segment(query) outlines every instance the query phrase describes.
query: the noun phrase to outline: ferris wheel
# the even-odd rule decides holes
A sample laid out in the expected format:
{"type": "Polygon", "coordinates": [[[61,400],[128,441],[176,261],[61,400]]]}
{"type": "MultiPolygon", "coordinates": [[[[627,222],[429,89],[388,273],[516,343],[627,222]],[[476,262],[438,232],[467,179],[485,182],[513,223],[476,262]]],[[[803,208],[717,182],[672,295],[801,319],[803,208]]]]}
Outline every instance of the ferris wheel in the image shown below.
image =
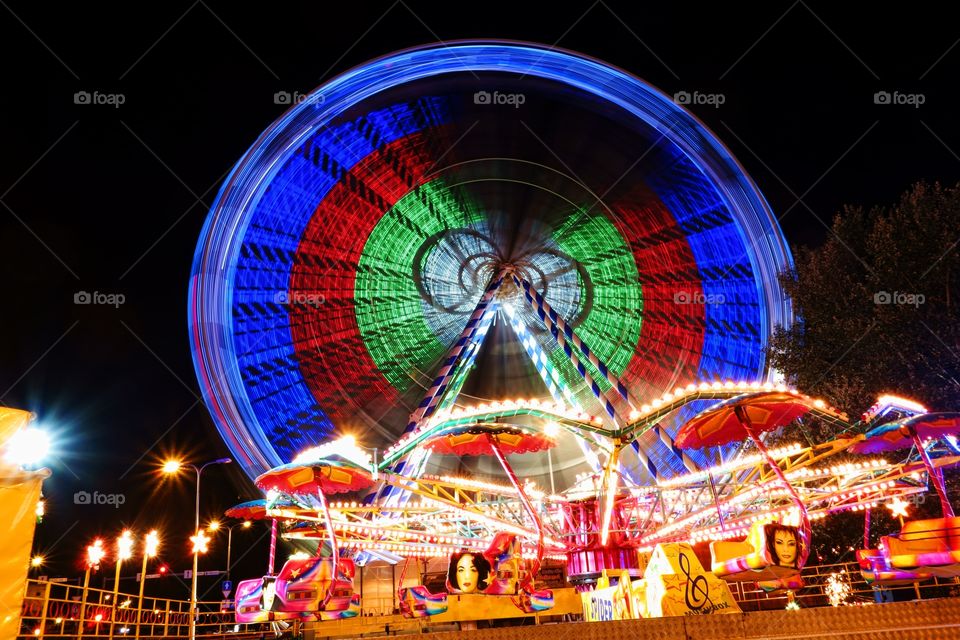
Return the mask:
{"type": "MultiPolygon", "coordinates": [[[[767,203],[726,147],[696,118],[666,95],[635,76],[580,54],[525,43],[473,41],[403,50],[349,70],[312,92],[265,130],[235,166],[213,205],[196,249],[189,291],[189,329],[195,366],[207,406],[232,453],[251,478],[293,459],[299,451],[348,432],[382,453],[421,420],[458,406],[518,398],[563,403],[607,422],[618,419],[610,405],[619,383],[639,403],[692,381],[765,380],[769,374],[763,350],[775,327],[790,324],[790,307],[775,278],[791,265],[790,253],[767,203]]],[[[626,475],[638,479],[690,471],[668,445],[676,427],[700,408],[693,402],[643,435],[621,460],[626,475]]],[[[550,481],[569,482],[592,462],[590,440],[560,439],[549,460],[550,481]]],[[[467,465],[475,476],[496,473],[496,462],[435,456],[419,470],[427,473],[467,465]]],[[[542,457],[525,456],[513,465],[519,476],[544,479],[549,471],[542,457]]],[[[722,461],[725,448],[685,454],[697,465],[722,461]]]]}

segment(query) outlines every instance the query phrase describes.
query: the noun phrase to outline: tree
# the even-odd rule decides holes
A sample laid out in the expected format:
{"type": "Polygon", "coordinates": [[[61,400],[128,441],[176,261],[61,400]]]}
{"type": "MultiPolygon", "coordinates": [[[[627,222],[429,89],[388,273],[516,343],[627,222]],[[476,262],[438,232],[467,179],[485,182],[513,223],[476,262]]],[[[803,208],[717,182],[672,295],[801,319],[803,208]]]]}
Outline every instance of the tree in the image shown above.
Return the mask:
{"type": "Polygon", "coordinates": [[[848,206],[834,218],[831,234],[822,246],[795,250],[795,271],[781,275],[781,284],[792,299],[798,321],[792,326],[778,328],[768,350],[771,363],[802,391],[827,398],[853,418],[869,407],[880,393],[893,392],[916,399],[934,410],[960,410],[960,317],[957,285],[960,273],[960,184],[947,189],[938,184],[916,183],[893,206],[870,208],[848,206]]]}

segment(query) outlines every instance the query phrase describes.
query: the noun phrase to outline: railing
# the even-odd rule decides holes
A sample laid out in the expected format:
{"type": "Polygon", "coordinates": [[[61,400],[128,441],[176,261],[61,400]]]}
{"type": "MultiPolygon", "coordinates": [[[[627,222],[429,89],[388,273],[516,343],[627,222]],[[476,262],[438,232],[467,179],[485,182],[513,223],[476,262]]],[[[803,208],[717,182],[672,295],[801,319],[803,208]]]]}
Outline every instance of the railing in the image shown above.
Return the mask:
{"type": "MultiPolygon", "coordinates": [[[[88,638],[141,639],[184,638],[189,635],[189,601],[144,596],[141,609],[136,595],[119,594],[117,605],[111,602],[113,592],[91,588],[85,590],[75,585],[28,580],[19,638],[76,639],[88,638]]],[[[793,595],[797,605],[807,608],[831,605],[825,588],[832,573],[845,575],[851,589],[846,599],[847,604],[960,596],[960,581],[955,578],[935,578],[924,583],[878,589],[867,584],[862,578],[858,563],[850,563],[805,567],[802,573],[806,586],[793,595]]],[[[232,611],[220,611],[220,602],[198,602],[197,638],[259,638],[266,632],[272,631],[270,623],[237,625],[232,611]]],[[[788,601],[786,594],[768,595],[750,583],[731,583],[730,588],[743,611],[784,609],[788,601]]],[[[392,598],[372,597],[362,604],[362,616],[390,616],[394,613],[392,598]]]]}
{"type": "MultiPolygon", "coordinates": [[[[27,580],[27,594],[22,605],[22,617],[19,638],[113,638],[117,640],[129,639],[184,638],[189,636],[189,601],[144,596],[142,608],[138,607],[138,595],[118,594],[117,603],[112,603],[113,592],[89,587],[86,591],[76,585],[31,580],[27,580]]],[[[196,633],[197,638],[233,638],[258,637],[269,628],[269,624],[236,625],[233,611],[220,612],[220,601],[212,602],[198,602],[196,633]]]]}
{"type": "MultiPolygon", "coordinates": [[[[794,594],[794,599],[800,607],[830,606],[830,600],[826,587],[831,575],[837,574],[849,584],[851,590],[844,600],[848,604],[875,602],[886,602],[919,599],[960,596],[960,581],[956,578],[936,578],[920,583],[889,587],[878,587],[867,584],[863,578],[857,562],[839,564],[808,566],[801,571],[805,586],[794,594]]],[[[783,609],[788,601],[788,595],[782,592],[770,595],[757,588],[753,582],[730,583],[731,589],[742,610],[751,611],[783,609]]]]}

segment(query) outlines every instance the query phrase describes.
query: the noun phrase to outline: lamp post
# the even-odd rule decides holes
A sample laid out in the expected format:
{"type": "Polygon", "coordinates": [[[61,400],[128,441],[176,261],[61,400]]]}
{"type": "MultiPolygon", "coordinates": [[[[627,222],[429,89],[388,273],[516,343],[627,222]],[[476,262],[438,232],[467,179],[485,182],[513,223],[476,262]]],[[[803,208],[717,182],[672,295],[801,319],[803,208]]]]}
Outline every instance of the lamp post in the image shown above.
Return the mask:
{"type": "Polygon", "coordinates": [[[132,550],[134,541],[130,530],[124,530],[118,538],[116,542],[116,558],[115,579],[111,603],[112,607],[112,613],[110,621],[109,634],[109,638],[113,638],[118,609],[119,581],[123,561],[132,557],[132,550]]]}
{"type": "Polygon", "coordinates": [[[78,639],[82,637],[85,617],[85,608],[88,592],[91,571],[98,569],[101,562],[106,553],[101,539],[95,539],[93,543],[87,546],[85,562],[86,570],[85,570],[81,602],[78,623],[78,630],[77,635],[78,639]]]}
{"type": "Polygon", "coordinates": [[[193,565],[191,596],[190,635],[191,640],[195,640],[196,634],[196,616],[197,612],[196,599],[197,582],[198,560],[199,555],[207,552],[210,538],[206,536],[203,530],[198,529],[195,535],[190,537],[190,542],[192,543],[193,565]]]}
{"type": "Polygon", "coordinates": [[[135,634],[135,638],[139,639],[140,635],[140,628],[142,623],[143,597],[146,578],[147,563],[148,559],[157,555],[160,542],[157,531],[153,530],[146,534],[144,541],[144,545],[141,574],[138,599],[137,616],[137,621],[135,634]]]}
{"type": "Polygon", "coordinates": [[[172,460],[165,462],[162,469],[165,474],[177,474],[183,467],[188,467],[194,470],[196,475],[195,524],[194,528],[195,536],[190,537],[193,544],[193,566],[191,588],[189,636],[191,640],[196,639],[197,590],[198,554],[206,552],[206,541],[200,546],[196,539],[202,538],[208,541],[201,531],[199,521],[200,487],[201,474],[206,467],[217,464],[228,464],[233,461],[228,457],[224,457],[198,465],[172,460]],[[203,551],[197,551],[202,546],[203,551]]]}
{"type": "Polygon", "coordinates": [[[232,538],[232,530],[238,526],[248,530],[252,525],[251,521],[247,520],[225,527],[221,525],[219,521],[213,520],[208,526],[209,531],[214,532],[225,528],[228,532],[228,540],[226,564],[226,579],[230,580],[231,560],[232,538]]]}

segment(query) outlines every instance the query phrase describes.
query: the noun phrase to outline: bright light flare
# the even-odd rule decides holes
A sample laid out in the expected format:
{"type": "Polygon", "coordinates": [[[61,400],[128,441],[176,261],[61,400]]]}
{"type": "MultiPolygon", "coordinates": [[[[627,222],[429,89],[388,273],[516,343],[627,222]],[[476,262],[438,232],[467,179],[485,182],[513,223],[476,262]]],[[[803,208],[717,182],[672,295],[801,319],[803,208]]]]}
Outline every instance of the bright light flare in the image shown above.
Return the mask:
{"type": "Polygon", "coordinates": [[[93,543],[87,546],[86,564],[88,568],[98,567],[106,554],[106,551],[103,546],[103,541],[100,539],[95,539],[93,543]]]}
{"type": "Polygon", "coordinates": [[[890,511],[892,516],[905,518],[908,517],[908,511],[909,503],[902,500],[899,496],[895,496],[893,500],[885,505],[890,511]]]}
{"type": "Polygon", "coordinates": [[[208,545],[211,539],[201,530],[196,533],[196,535],[190,537],[190,541],[192,544],[192,554],[202,554],[208,552],[208,545]]]}
{"type": "Polygon", "coordinates": [[[144,544],[144,555],[149,558],[157,555],[159,549],[160,541],[159,534],[155,529],[146,534],[144,544]]]}
{"type": "Polygon", "coordinates": [[[16,432],[7,442],[4,457],[7,462],[23,466],[30,466],[40,464],[50,451],[50,437],[46,432],[40,429],[30,427],[16,432]]]}
{"type": "Polygon", "coordinates": [[[356,443],[356,439],[353,435],[347,434],[333,441],[314,447],[308,448],[297,455],[292,462],[305,463],[317,462],[335,456],[341,457],[363,468],[373,470],[373,464],[372,455],[356,443]]]}
{"type": "Polygon", "coordinates": [[[130,559],[133,555],[134,540],[131,530],[124,530],[117,540],[117,556],[118,562],[130,559]]]}
{"type": "Polygon", "coordinates": [[[221,523],[217,520],[212,520],[208,525],[207,529],[212,532],[219,530],[221,523]]]}
{"type": "Polygon", "coordinates": [[[183,464],[181,461],[173,459],[164,462],[161,468],[164,474],[174,474],[178,472],[182,468],[183,464]]]}
{"type": "Polygon", "coordinates": [[[41,567],[44,564],[45,560],[44,556],[40,555],[36,555],[31,558],[31,566],[35,568],[41,567]]]}

